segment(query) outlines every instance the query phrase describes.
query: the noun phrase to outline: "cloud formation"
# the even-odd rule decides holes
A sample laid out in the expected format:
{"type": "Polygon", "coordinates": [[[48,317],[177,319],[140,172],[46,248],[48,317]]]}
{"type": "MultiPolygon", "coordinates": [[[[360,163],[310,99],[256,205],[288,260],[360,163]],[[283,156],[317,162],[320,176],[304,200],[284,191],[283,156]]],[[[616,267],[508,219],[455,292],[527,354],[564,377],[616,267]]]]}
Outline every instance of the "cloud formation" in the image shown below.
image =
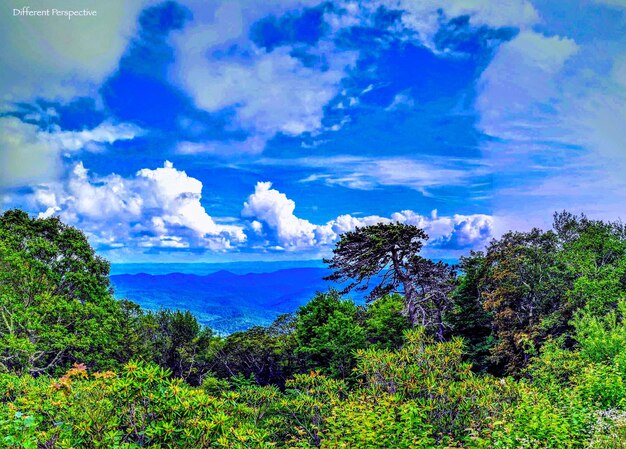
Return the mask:
{"type": "Polygon", "coordinates": [[[492,237],[493,225],[493,217],[484,214],[444,216],[439,216],[435,210],[428,216],[421,215],[409,209],[394,213],[389,217],[374,216],[356,217],[347,213],[320,225],[314,224],[295,215],[295,202],[279,191],[272,188],[271,182],[260,182],[256,184],[255,191],[244,204],[242,215],[252,220],[251,227],[257,235],[263,239],[261,245],[268,249],[293,251],[298,250],[323,249],[336,241],[341,234],[361,227],[381,223],[390,223],[395,222],[414,225],[424,229],[431,238],[429,246],[434,249],[440,248],[459,249],[479,247],[492,237]]]}
{"type": "Polygon", "coordinates": [[[77,163],[65,181],[38,185],[29,198],[31,205],[43,217],[55,215],[85,231],[94,245],[101,251],[122,249],[132,254],[156,250],[176,250],[220,252],[256,250],[275,252],[299,252],[317,254],[327,253],[341,234],[369,224],[398,222],[422,227],[431,237],[428,245],[431,250],[444,249],[459,249],[480,247],[492,236],[493,220],[491,216],[479,214],[469,215],[439,216],[435,210],[428,217],[407,209],[385,217],[373,215],[362,217],[344,214],[323,224],[316,224],[295,215],[296,204],[283,193],[273,188],[271,182],[257,182],[254,191],[243,204],[241,219],[227,225],[210,216],[202,204],[202,183],[167,161],[162,168],[141,169],[133,177],[124,177],[114,174],[103,176],[91,175],[82,163],[77,163]]]}
{"type": "Polygon", "coordinates": [[[484,144],[484,153],[494,168],[494,183],[499,188],[494,206],[496,214],[511,227],[524,228],[531,225],[547,226],[553,211],[566,209],[576,212],[584,212],[596,218],[614,219],[624,210],[621,205],[626,198],[626,181],[623,176],[626,165],[623,146],[626,136],[623,120],[626,115],[626,87],[624,83],[623,60],[624,42],[596,40],[590,41],[582,33],[586,28],[593,29],[604,26],[597,15],[590,11],[581,24],[581,29],[572,28],[569,35],[548,35],[538,31],[524,30],[510,41],[501,45],[491,63],[482,74],[477,87],[478,91],[475,107],[480,116],[478,128],[495,139],[484,144]]]}
{"type": "Polygon", "coordinates": [[[52,5],[48,0],[31,0],[27,4],[20,0],[3,1],[3,11],[0,15],[0,39],[3,43],[3,50],[0,55],[0,103],[30,101],[39,98],[66,101],[81,95],[95,95],[102,81],[117,68],[119,60],[136,29],[138,13],[151,1],[147,0],[65,0],[61,3],[65,9],[88,9],[97,11],[97,16],[69,20],[65,17],[12,16],[12,9],[28,6],[33,10],[49,9],[52,5]]]}
{"type": "MultiPolygon", "coordinates": [[[[366,2],[338,1],[331,4],[322,4],[318,1],[273,1],[252,7],[247,0],[213,2],[209,8],[201,2],[189,1],[185,3],[192,11],[195,20],[172,38],[176,55],[170,71],[171,80],[191,95],[197,107],[212,113],[232,113],[234,127],[247,132],[248,140],[231,142],[231,146],[212,143],[182,145],[181,152],[205,152],[216,155],[216,147],[220,153],[259,153],[272,137],[280,133],[291,136],[323,132],[327,108],[343,90],[343,84],[364,49],[338,46],[337,41],[348,30],[360,27],[379,28],[381,11],[399,11],[398,19],[390,21],[382,30],[397,39],[414,42],[440,52],[435,42],[443,20],[468,15],[471,26],[509,27],[526,26],[537,21],[537,12],[528,0],[507,0],[503,2],[451,0],[443,1],[376,0],[366,2]],[[296,28],[312,6],[320,13],[311,15],[319,20],[317,27],[319,35],[299,36],[296,28]],[[273,40],[262,37],[253,42],[250,38],[259,30],[268,30],[273,40]]],[[[343,125],[339,122],[328,126],[328,130],[337,130],[343,125]]]]}
{"type": "Polygon", "coordinates": [[[8,116],[0,117],[0,190],[9,188],[22,187],[52,181],[62,174],[63,170],[62,155],[66,152],[75,152],[81,150],[98,150],[101,144],[111,144],[121,140],[130,140],[141,134],[142,130],[134,125],[126,124],[114,124],[110,122],[104,122],[92,129],[87,129],[80,131],[63,131],[57,126],[45,130],[34,124],[25,122],[16,117],[8,116]]]}
{"type": "Polygon", "coordinates": [[[126,178],[113,174],[101,177],[91,175],[81,162],[76,164],[66,182],[44,185],[36,188],[31,200],[36,208],[45,209],[39,216],[58,215],[64,220],[83,229],[100,249],[129,247],[134,248],[164,248],[207,249],[218,252],[229,249],[247,240],[240,226],[217,224],[201,204],[203,186],[200,181],[175,168],[171,162],[165,162],[164,166],[156,169],[141,169],[132,177],[126,178]]]}
{"type": "Polygon", "coordinates": [[[338,3],[342,5],[339,16],[331,19],[336,27],[360,25],[373,25],[379,16],[381,8],[390,11],[400,11],[400,23],[394,23],[392,31],[402,36],[406,39],[411,39],[436,50],[435,38],[440,29],[443,20],[467,16],[471,25],[475,27],[488,26],[493,28],[508,27],[524,28],[536,23],[540,15],[529,0],[505,0],[498,2],[487,0],[423,0],[419,1],[409,0],[381,0],[353,2],[348,0],[338,3]]]}
{"type": "MultiPolygon", "coordinates": [[[[0,189],[8,206],[25,204],[26,192],[32,189],[33,212],[58,213],[87,229],[103,246],[176,247],[194,251],[313,251],[330,247],[342,232],[375,222],[398,221],[419,224],[433,236],[429,248],[445,249],[480,246],[491,234],[528,225],[545,225],[553,210],[564,208],[614,220],[626,201],[624,143],[626,139],[626,52],[623,25],[626,12],[618,0],[595,0],[570,9],[558,3],[521,0],[422,0],[321,1],[183,0],[145,9],[153,0],[99,2],[68,0],[71,5],[99,9],[98,21],[0,17],[0,34],[7,49],[0,57],[0,189]],[[121,161],[105,150],[118,141],[144,135],[146,146],[121,161]],[[294,201],[268,183],[259,183],[248,198],[250,186],[261,178],[307,190],[300,205],[307,215],[298,214],[294,201]],[[432,210],[448,199],[446,207],[461,207],[458,215],[421,215],[411,210],[432,210]],[[372,215],[371,203],[394,191],[394,206],[372,215]],[[175,158],[178,167],[141,168],[175,158]],[[336,193],[339,201],[322,205],[315,200],[336,193]],[[210,214],[201,198],[203,186],[211,196],[210,214]],[[234,216],[247,196],[241,216],[228,221],[213,216],[234,216]],[[79,158],[103,175],[95,175],[76,163],[79,158]],[[399,192],[419,204],[403,204],[399,192]],[[342,209],[346,203],[363,215],[342,209]],[[44,117],[50,108],[56,117],[44,117]]],[[[31,9],[47,4],[42,0],[32,0],[31,9]]]]}
{"type": "MultiPolygon", "coordinates": [[[[187,2],[194,15],[194,22],[172,38],[176,54],[175,63],[170,70],[170,79],[186,91],[193,99],[197,107],[212,113],[228,111],[233,115],[233,126],[249,134],[251,139],[229,147],[221,147],[220,151],[239,153],[258,153],[272,137],[279,133],[294,137],[309,132],[317,132],[323,129],[324,108],[340,91],[342,79],[347,76],[347,70],[355,62],[356,54],[352,52],[339,52],[329,40],[306,49],[307,59],[323,62],[309,65],[296,54],[297,45],[288,41],[275,48],[263,48],[250,41],[248,34],[253,23],[273,13],[280,14],[318,3],[275,1],[251,5],[244,1],[216,1],[208,8],[204,2],[187,2]]],[[[216,145],[210,142],[203,145],[194,145],[193,152],[204,150],[213,154],[216,145]]],[[[182,151],[189,151],[190,145],[182,147],[182,151]]]]}
{"type": "Polygon", "coordinates": [[[286,160],[261,160],[262,164],[290,165],[308,167],[320,171],[300,180],[305,183],[318,182],[360,190],[367,190],[387,186],[402,186],[416,190],[426,195],[431,195],[430,191],[437,188],[453,186],[469,186],[481,177],[490,174],[490,169],[486,164],[479,160],[436,157],[423,157],[419,160],[406,157],[376,157],[333,156],[324,158],[306,158],[286,160]]]}

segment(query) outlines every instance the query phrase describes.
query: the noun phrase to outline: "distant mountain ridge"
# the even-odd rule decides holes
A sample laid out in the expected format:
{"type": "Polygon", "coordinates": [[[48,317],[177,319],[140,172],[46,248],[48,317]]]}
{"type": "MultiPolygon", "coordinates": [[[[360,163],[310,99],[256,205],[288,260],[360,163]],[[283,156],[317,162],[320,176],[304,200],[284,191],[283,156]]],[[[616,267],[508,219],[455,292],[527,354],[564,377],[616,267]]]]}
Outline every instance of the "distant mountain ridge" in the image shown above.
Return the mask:
{"type": "Polygon", "coordinates": [[[178,273],[205,275],[211,274],[223,270],[236,274],[259,273],[269,273],[281,270],[295,268],[325,268],[326,266],[323,261],[319,260],[272,261],[251,261],[229,262],[194,263],[113,263],[111,267],[111,275],[145,273],[155,275],[178,273]]]}
{"type": "Polygon", "coordinates": [[[150,310],[157,310],[161,308],[189,310],[196,315],[201,323],[210,327],[220,334],[227,334],[257,325],[268,325],[280,314],[292,312],[309,301],[317,291],[325,291],[332,287],[341,287],[337,284],[322,279],[331,272],[328,268],[312,267],[300,267],[283,269],[267,273],[252,273],[238,274],[223,269],[204,275],[188,273],[149,274],[145,273],[127,274],[114,274],[110,277],[117,298],[125,298],[133,301],[150,310]]]}

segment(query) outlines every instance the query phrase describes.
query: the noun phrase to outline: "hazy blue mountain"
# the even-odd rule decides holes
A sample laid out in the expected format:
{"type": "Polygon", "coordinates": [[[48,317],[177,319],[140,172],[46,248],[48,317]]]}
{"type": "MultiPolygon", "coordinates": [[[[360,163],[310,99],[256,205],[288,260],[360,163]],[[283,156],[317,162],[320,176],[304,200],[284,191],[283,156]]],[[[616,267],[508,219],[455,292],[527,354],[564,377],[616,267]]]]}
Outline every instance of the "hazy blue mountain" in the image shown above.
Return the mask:
{"type": "MultiPolygon", "coordinates": [[[[325,291],[332,287],[341,289],[342,285],[322,279],[330,273],[321,260],[303,261],[210,263],[154,263],[112,264],[111,279],[117,298],[127,298],[150,310],[157,310],[161,308],[188,310],[195,314],[200,322],[223,334],[231,333],[257,325],[269,325],[279,314],[294,312],[300,306],[305,304],[319,291],[325,291]]],[[[363,293],[355,292],[349,296],[360,304],[364,302],[363,293]]],[[[455,259],[445,261],[449,263],[456,263],[455,259]]]]}
{"type": "Polygon", "coordinates": [[[111,269],[111,275],[128,274],[136,274],[143,273],[155,275],[178,273],[205,275],[224,270],[236,274],[259,273],[269,273],[281,270],[295,268],[325,268],[326,266],[322,260],[305,260],[301,261],[284,261],[262,262],[257,261],[214,263],[122,263],[112,264],[111,269]]]}
{"type": "MultiPolygon", "coordinates": [[[[291,268],[265,273],[253,273],[239,274],[223,270],[204,275],[185,273],[151,274],[142,273],[132,274],[115,274],[110,277],[117,297],[130,299],[147,309],[156,310],[163,308],[189,310],[197,316],[200,322],[220,333],[229,333],[258,325],[269,325],[279,314],[292,312],[310,300],[317,291],[326,291],[329,287],[338,285],[321,279],[331,272],[327,268],[309,267],[306,268],[291,268]]],[[[203,267],[194,267],[197,271],[203,267]]]]}

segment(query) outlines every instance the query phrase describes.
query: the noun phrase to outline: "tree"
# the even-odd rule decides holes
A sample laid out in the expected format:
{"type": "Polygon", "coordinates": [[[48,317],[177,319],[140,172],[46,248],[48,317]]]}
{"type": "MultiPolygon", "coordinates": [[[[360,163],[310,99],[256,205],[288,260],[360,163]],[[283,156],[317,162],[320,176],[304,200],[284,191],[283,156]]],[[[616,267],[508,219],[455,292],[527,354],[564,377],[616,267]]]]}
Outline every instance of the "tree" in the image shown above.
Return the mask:
{"type": "Polygon", "coordinates": [[[457,279],[456,268],[441,261],[435,262],[416,255],[412,260],[411,267],[411,282],[414,286],[416,305],[415,309],[418,314],[418,324],[434,331],[437,340],[443,341],[446,325],[444,321],[444,316],[452,307],[450,295],[455,288],[457,279]]]}
{"type": "Polygon", "coordinates": [[[483,307],[481,283],[485,275],[486,268],[485,255],[481,252],[471,251],[469,256],[461,257],[459,267],[460,275],[458,285],[451,295],[453,306],[446,315],[445,320],[451,327],[450,333],[463,338],[466,345],[466,352],[476,371],[486,371],[489,367],[489,356],[494,344],[494,338],[492,334],[492,314],[483,307]]]}
{"type": "Polygon", "coordinates": [[[402,313],[404,306],[404,301],[401,295],[397,294],[392,294],[384,296],[369,304],[366,310],[365,321],[364,325],[367,333],[367,337],[369,345],[376,348],[391,350],[400,348],[404,342],[404,332],[409,329],[411,325],[407,316],[402,313]]]}
{"type": "Polygon", "coordinates": [[[4,241],[7,247],[21,254],[28,259],[29,263],[46,275],[54,283],[54,289],[51,293],[80,301],[81,303],[98,301],[110,298],[111,290],[109,276],[110,263],[96,254],[83,233],[78,229],[64,224],[57,216],[43,219],[32,219],[26,212],[15,209],[0,215],[0,240],[4,241]]]}
{"type": "Polygon", "coordinates": [[[239,378],[253,378],[258,385],[274,384],[282,388],[288,378],[298,366],[294,334],[294,316],[290,314],[280,315],[269,327],[255,326],[244,331],[233,333],[225,338],[221,347],[216,355],[216,373],[222,377],[239,378]]]}
{"type": "Polygon", "coordinates": [[[62,223],[58,218],[32,219],[24,211],[12,210],[0,215],[0,313],[2,320],[0,327],[0,338],[4,349],[0,369],[18,372],[29,372],[35,375],[58,372],[77,362],[103,369],[119,366],[119,352],[125,338],[122,327],[122,314],[118,303],[112,296],[108,278],[109,266],[105,260],[97,256],[84,235],[78,230],[62,223]]]}
{"type": "Polygon", "coordinates": [[[295,333],[297,344],[296,351],[303,356],[302,368],[311,371],[320,371],[333,377],[345,380],[352,377],[356,350],[366,347],[366,332],[361,323],[362,309],[350,301],[342,300],[339,293],[335,289],[327,293],[319,293],[296,313],[295,333]]]}
{"type": "Polygon", "coordinates": [[[492,355],[493,362],[502,366],[510,373],[515,373],[529,362],[531,356],[535,354],[542,342],[551,334],[552,323],[560,321],[562,299],[567,288],[563,274],[563,269],[558,262],[558,239],[553,231],[544,232],[538,229],[534,229],[529,232],[507,232],[501,239],[492,241],[487,249],[485,259],[486,268],[485,275],[481,282],[481,292],[484,308],[493,314],[493,332],[497,339],[492,355]]]}
{"type": "Polygon", "coordinates": [[[431,328],[435,332],[439,339],[443,339],[443,316],[450,306],[448,296],[454,285],[455,269],[441,262],[435,263],[418,255],[428,237],[424,231],[416,226],[399,223],[369,225],[343,234],[333,250],[333,257],[325,261],[334,272],[325,279],[341,282],[349,282],[342,292],[344,294],[353,289],[364,291],[368,289],[371,281],[375,280],[375,285],[368,296],[368,300],[375,300],[391,293],[404,294],[405,302],[404,312],[413,326],[420,325],[431,328]]]}
{"type": "Polygon", "coordinates": [[[496,340],[491,352],[492,362],[511,373],[518,373],[548,339],[564,337],[567,345],[573,345],[572,335],[573,329],[571,322],[578,310],[588,310],[593,316],[603,316],[617,308],[617,300],[626,296],[626,229],[623,224],[591,220],[583,215],[578,216],[565,212],[554,214],[553,230],[543,231],[536,229],[526,232],[508,232],[499,239],[492,241],[487,248],[478,277],[473,279],[480,294],[481,302],[485,310],[491,314],[492,335],[496,340]]]}
{"type": "Polygon", "coordinates": [[[200,385],[204,377],[214,365],[214,357],[217,350],[217,340],[210,329],[201,325],[190,311],[179,311],[161,310],[157,312],[145,314],[143,321],[143,333],[148,335],[152,351],[151,360],[170,370],[173,376],[184,380],[193,385],[200,385]]]}
{"type": "Polygon", "coordinates": [[[563,265],[570,284],[564,308],[564,317],[565,325],[571,319],[575,310],[582,307],[588,307],[599,316],[603,316],[615,308],[617,299],[622,298],[626,295],[626,225],[619,222],[605,222],[589,219],[584,215],[576,216],[565,211],[554,215],[554,228],[558,236],[561,248],[559,258],[563,265]]]}

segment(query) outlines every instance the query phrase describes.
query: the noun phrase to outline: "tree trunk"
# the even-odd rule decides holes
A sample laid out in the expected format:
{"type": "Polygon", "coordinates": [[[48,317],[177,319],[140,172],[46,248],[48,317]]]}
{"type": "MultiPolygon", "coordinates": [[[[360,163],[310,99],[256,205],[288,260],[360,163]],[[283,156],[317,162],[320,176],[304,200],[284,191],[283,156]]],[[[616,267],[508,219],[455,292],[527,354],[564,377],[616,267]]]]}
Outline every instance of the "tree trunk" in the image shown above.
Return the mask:
{"type": "Polygon", "coordinates": [[[415,291],[411,285],[410,281],[406,280],[407,281],[403,281],[405,293],[405,306],[406,314],[412,326],[415,327],[418,323],[418,312],[416,302],[416,297],[415,291]]]}

